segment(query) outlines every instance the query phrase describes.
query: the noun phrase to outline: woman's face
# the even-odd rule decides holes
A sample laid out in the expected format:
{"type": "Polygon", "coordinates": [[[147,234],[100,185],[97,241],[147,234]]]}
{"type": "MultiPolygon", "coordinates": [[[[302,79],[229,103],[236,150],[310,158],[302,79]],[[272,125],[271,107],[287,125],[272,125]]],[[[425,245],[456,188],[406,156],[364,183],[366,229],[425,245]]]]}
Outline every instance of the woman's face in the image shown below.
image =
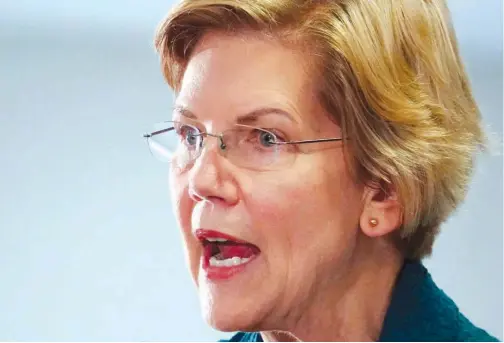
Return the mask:
{"type": "MultiPolygon", "coordinates": [[[[176,214],[183,236],[191,273],[198,286],[203,312],[210,324],[223,331],[267,329],[307,311],[324,291],[337,285],[346,272],[345,266],[355,248],[362,208],[362,187],[354,184],[347,171],[341,142],[309,144],[299,148],[291,164],[285,167],[266,171],[239,166],[219,152],[216,138],[207,137],[201,154],[194,163],[184,169],[171,167],[170,180],[172,198],[176,214]],[[210,238],[229,237],[228,243],[207,243],[210,238]],[[232,266],[217,265],[216,260],[230,259],[232,266]],[[210,257],[217,254],[214,260],[210,263],[210,257]]],[[[273,108],[289,114],[269,113],[247,119],[247,124],[267,129],[279,134],[286,140],[296,140],[341,137],[340,128],[330,120],[318,100],[306,56],[276,42],[251,35],[231,36],[208,34],[197,46],[188,64],[175,105],[185,110],[174,112],[173,120],[197,122],[209,133],[219,133],[232,127],[244,115],[263,108],[273,108]]]]}

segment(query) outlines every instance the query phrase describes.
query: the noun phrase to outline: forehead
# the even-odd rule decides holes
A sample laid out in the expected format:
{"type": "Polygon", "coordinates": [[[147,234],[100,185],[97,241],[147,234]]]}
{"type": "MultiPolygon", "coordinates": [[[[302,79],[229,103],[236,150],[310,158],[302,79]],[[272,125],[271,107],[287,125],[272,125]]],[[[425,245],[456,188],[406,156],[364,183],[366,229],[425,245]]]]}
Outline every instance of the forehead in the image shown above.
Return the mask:
{"type": "Polygon", "coordinates": [[[271,39],[254,34],[229,35],[216,33],[210,33],[204,36],[193,52],[185,72],[177,99],[177,105],[187,107],[201,119],[210,120],[232,120],[234,116],[263,107],[275,107],[290,113],[301,121],[305,121],[308,114],[314,111],[313,107],[318,105],[314,93],[312,73],[309,69],[305,54],[271,39]]]}

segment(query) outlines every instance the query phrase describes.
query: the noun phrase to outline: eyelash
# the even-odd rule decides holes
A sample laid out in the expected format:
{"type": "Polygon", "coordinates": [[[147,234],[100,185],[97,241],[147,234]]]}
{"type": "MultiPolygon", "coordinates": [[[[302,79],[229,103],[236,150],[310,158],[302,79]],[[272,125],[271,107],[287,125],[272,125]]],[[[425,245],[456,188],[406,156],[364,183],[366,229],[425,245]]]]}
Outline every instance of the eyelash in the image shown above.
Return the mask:
{"type": "Polygon", "coordinates": [[[274,134],[279,140],[284,141],[288,141],[287,137],[284,133],[277,129],[264,127],[261,127],[261,129],[268,131],[274,134]]]}
{"type": "MultiPolygon", "coordinates": [[[[281,141],[287,141],[289,140],[287,135],[283,132],[277,129],[268,127],[264,127],[258,126],[258,128],[271,132],[281,141]]],[[[172,120],[178,121],[182,123],[192,125],[203,131],[201,127],[192,122],[189,122],[182,117],[183,118],[176,118],[174,116],[172,120]]]]}

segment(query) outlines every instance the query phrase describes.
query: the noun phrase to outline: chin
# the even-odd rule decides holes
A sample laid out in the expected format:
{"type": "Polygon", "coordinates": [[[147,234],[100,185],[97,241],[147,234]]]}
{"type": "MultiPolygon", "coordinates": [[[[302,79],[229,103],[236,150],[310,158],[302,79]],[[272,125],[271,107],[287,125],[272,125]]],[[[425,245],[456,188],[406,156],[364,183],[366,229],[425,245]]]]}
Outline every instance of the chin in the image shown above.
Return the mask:
{"type": "Polygon", "coordinates": [[[214,311],[204,314],[206,322],[213,328],[217,330],[225,332],[244,331],[256,331],[259,326],[256,319],[251,315],[253,314],[246,310],[232,310],[228,311],[224,311],[220,312],[214,311]]]}
{"type": "Polygon", "coordinates": [[[225,332],[244,331],[258,331],[261,321],[261,317],[258,312],[250,308],[246,297],[242,295],[241,299],[234,299],[236,301],[231,301],[232,299],[228,299],[220,301],[215,299],[202,300],[202,306],[203,316],[206,322],[214,329],[225,332]]]}

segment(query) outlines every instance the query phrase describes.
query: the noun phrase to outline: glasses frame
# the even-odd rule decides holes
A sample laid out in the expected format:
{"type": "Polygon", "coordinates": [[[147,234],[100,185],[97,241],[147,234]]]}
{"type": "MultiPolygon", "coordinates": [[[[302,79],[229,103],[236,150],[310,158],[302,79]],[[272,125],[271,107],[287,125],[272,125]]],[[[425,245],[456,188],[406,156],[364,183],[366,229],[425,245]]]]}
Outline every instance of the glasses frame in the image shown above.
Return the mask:
{"type": "MultiPolygon", "coordinates": [[[[286,145],[309,144],[315,143],[330,142],[341,141],[344,139],[341,137],[339,138],[331,138],[311,139],[305,140],[283,141],[285,142],[279,141],[271,142],[271,144],[280,145],[286,145]]],[[[190,124],[183,124],[193,127],[197,129],[200,133],[194,136],[200,136],[204,139],[207,135],[208,136],[219,138],[220,142],[220,148],[225,150],[226,146],[223,139],[224,132],[219,133],[217,134],[213,133],[203,132],[196,127],[190,124]]],[[[145,133],[142,138],[149,139],[160,134],[172,131],[176,127],[170,127],[165,129],[154,131],[150,133],[145,133]]],[[[259,127],[250,126],[246,125],[240,125],[240,126],[253,128],[262,130],[271,134],[276,138],[278,137],[274,133],[259,127]]],[[[160,124],[173,123],[179,123],[175,121],[165,121],[160,124]]]]}
{"type": "MultiPolygon", "coordinates": [[[[153,148],[151,140],[155,136],[175,130],[177,124],[186,125],[195,129],[198,133],[193,135],[193,137],[200,137],[200,143],[199,141],[200,149],[194,159],[197,159],[201,153],[201,147],[203,146],[205,138],[209,136],[214,137],[219,139],[219,150],[223,153],[228,150],[224,139],[226,132],[232,131],[233,128],[228,129],[218,133],[211,133],[204,131],[193,125],[177,121],[165,121],[157,124],[158,125],[170,125],[170,126],[162,129],[143,134],[143,136],[146,140],[152,155],[165,162],[167,161],[163,158],[159,158],[158,153],[156,153],[151,149],[153,148]]],[[[341,137],[337,138],[326,138],[288,141],[280,141],[277,135],[269,130],[254,126],[238,124],[234,127],[240,127],[259,130],[263,132],[271,135],[274,137],[274,141],[268,142],[273,146],[284,146],[330,142],[335,142],[345,140],[341,137]]],[[[254,166],[242,165],[245,168],[256,169],[254,166]]],[[[165,146],[166,152],[173,153],[171,149],[165,146]]],[[[263,170],[261,167],[256,170],[263,170]]],[[[235,161],[238,166],[240,164],[235,161]]]]}

